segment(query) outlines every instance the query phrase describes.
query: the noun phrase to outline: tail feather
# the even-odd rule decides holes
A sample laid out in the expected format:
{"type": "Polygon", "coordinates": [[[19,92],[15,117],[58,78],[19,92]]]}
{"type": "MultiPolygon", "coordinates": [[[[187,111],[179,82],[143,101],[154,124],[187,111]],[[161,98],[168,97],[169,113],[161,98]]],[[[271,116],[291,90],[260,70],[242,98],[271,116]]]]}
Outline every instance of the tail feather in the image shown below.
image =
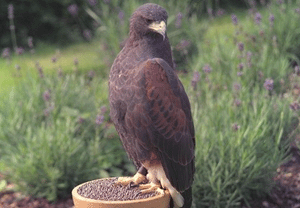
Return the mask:
{"type": "MultiPolygon", "coordinates": [[[[192,204],[192,187],[190,187],[190,188],[180,194],[183,196],[184,200],[184,204],[182,208],[191,208],[192,204]]],[[[171,198],[170,202],[170,206],[168,207],[173,208],[177,208],[177,207],[174,202],[172,198],[171,198]]]]}
{"type": "Polygon", "coordinates": [[[182,208],[190,208],[192,205],[192,187],[190,187],[190,188],[180,194],[183,196],[184,200],[184,204],[182,208]]]}

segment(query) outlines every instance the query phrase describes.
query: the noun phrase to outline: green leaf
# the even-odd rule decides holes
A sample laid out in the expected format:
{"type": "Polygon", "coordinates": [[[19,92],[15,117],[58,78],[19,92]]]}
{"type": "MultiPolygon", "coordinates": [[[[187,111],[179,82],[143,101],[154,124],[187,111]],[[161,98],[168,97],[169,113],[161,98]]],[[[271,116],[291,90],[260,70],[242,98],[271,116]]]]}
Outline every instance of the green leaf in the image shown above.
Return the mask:
{"type": "Polygon", "coordinates": [[[78,109],[72,108],[65,106],[63,106],[61,112],[61,116],[65,117],[66,116],[74,116],[76,117],[80,115],[80,113],[78,109]]]}
{"type": "Polygon", "coordinates": [[[6,180],[1,180],[0,183],[0,192],[5,190],[7,186],[7,184],[6,180]]]}

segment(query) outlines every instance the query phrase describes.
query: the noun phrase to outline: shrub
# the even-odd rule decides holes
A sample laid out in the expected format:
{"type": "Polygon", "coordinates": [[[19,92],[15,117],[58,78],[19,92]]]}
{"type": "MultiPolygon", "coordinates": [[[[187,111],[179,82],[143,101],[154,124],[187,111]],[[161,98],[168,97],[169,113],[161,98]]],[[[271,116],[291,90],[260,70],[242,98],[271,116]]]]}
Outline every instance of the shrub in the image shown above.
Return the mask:
{"type": "Polygon", "coordinates": [[[264,18],[265,19],[264,24],[262,27],[262,32],[266,33],[266,37],[265,37],[268,41],[270,45],[274,45],[274,53],[283,53],[287,55],[289,59],[295,61],[300,65],[300,54],[299,50],[300,44],[300,3],[296,1],[288,1],[283,4],[274,3],[270,4],[270,12],[265,15],[264,18]],[[273,17],[274,15],[274,21],[272,21],[273,17]]]}
{"type": "Polygon", "coordinates": [[[231,36],[226,35],[222,36],[217,35],[212,37],[208,37],[205,44],[198,44],[199,55],[195,56],[191,66],[196,71],[201,71],[205,64],[209,64],[213,70],[213,75],[213,79],[231,89],[233,82],[238,82],[244,86],[253,87],[257,85],[263,88],[264,81],[268,78],[274,79],[274,88],[278,94],[286,91],[284,84],[288,82],[288,75],[293,72],[291,65],[296,65],[299,60],[297,47],[299,48],[298,44],[300,36],[298,29],[300,26],[299,20],[300,16],[296,11],[290,8],[296,8],[298,4],[291,2],[280,4],[275,2],[270,3],[269,12],[254,13],[250,13],[243,22],[236,25],[226,25],[232,29],[233,33],[231,36]],[[270,14],[274,14],[274,21],[269,21],[270,14]],[[260,16],[259,25],[254,16],[260,16]],[[281,14],[286,11],[287,15],[281,14]],[[215,74],[214,70],[218,70],[215,74]]]}
{"type": "MultiPolygon", "coordinates": [[[[291,139],[291,124],[293,115],[289,107],[289,101],[276,96],[268,97],[264,97],[257,86],[251,94],[246,86],[240,93],[240,104],[237,105],[235,98],[230,90],[223,91],[218,96],[214,96],[208,88],[201,88],[200,93],[199,101],[193,103],[193,116],[195,124],[196,134],[196,170],[193,193],[197,207],[239,207],[241,200],[246,201],[257,197],[261,197],[268,193],[273,185],[272,178],[276,172],[277,167],[287,158],[287,152],[291,139]]],[[[210,84],[215,86],[215,82],[210,84]]]]}
{"type": "MultiPolygon", "coordinates": [[[[297,13],[275,16],[273,27],[269,21],[269,14],[262,12],[261,19],[257,13],[252,14],[244,21],[235,26],[230,25],[235,33],[230,36],[223,35],[206,38],[205,44],[198,44],[199,54],[193,57],[191,66],[195,71],[190,88],[190,97],[193,108],[193,115],[196,133],[196,171],[193,191],[196,207],[239,207],[243,200],[247,204],[249,200],[267,195],[273,186],[272,177],[276,172],[277,167],[287,159],[288,149],[298,126],[299,118],[298,80],[299,70],[291,68],[291,60],[297,60],[297,54],[292,52],[297,42],[293,43],[289,40],[296,40],[300,37],[296,29],[299,22],[296,17],[292,20],[286,16],[293,16],[297,13]],[[272,37],[284,32],[279,30],[286,27],[284,33],[288,35],[276,40],[272,37]],[[260,22],[255,22],[255,14],[260,22]]],[[[294,2],[289,2],[283,5],[272,2],[269,12],[281,11],[281,9],[295,7],[294,2]]]]}
{"type": "Polygon", "coordinates": [[[55,200],[59,197],[68,196],[75,185],[96,178],[122,174],[125,165],[130,169],[124,150],[120,151],[121,145],[112,126],[108,124],[108,113],[103,106],[107,106],[107,97],[106,82],[98,78],[99,82],[93,81],[87,81],[83,76],[68,75],[61,77],[46,75],[42,78],[36,79],[30,76],[25,79],[8,95],[1,97],[2,103],[0,107],[0,160],[6,167],[4,173],[10,181],[16,184],[21,191],[36,197],[44,197],[51,201],[55,200]],[[103,94],[96,98],[96,90],[101,90],[103,94]]]}

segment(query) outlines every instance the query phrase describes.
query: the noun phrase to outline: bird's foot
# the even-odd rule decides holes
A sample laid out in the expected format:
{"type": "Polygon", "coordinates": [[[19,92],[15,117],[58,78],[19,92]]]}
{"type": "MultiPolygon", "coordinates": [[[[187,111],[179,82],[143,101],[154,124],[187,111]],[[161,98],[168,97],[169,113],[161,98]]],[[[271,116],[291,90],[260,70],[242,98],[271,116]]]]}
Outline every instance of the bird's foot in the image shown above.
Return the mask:
{"type": "Polygon", "coordinates": [[[161,186],[152,182],[148,184],[143,184],[139,185],[139,187],[141,190],[141,191],[143,194],[152,192],[156,192],[162,195],[166,194],[165,193],[163,189],[162,190],[161,186]]]}
{"type": "Polygon", "coordinates": [[[146,176],[145,176],[140,173],[136,173],[133,177],[119,177],[116,183],[114,184],[118,184],[126,186],[131,183],[133,183],[135,185],[141,184],[142,182],[146,180],[146,176]]]}

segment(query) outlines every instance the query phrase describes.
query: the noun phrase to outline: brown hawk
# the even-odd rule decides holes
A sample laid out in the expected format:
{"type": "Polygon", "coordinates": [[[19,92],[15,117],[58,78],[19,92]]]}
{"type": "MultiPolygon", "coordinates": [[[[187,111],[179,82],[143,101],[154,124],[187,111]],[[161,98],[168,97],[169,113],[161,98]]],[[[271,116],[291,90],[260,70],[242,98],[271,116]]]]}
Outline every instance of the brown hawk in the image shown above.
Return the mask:
{"type": "Polygon", "coordinates": [[[194,129],[189,100],[181,83],[174,69],[170,45],[166,31],[166,27],[168,15],[165,9],[155,4],[150,3],[141,6],[134,12],[130,20],[130,33],[124,47],[116,58],[111,68],[109,79],[109,89],[110,115],[126,151],[139,170],[133,177],[121,177],[117,180],[123,184],[133,183],[140,184],[146,177],[151,183],[144,185],[139,185],[143,192],[154,190],[164,193],[160,187],[168,189],[174,202],[180,207],[191,207],[192,199],[192,191],[191,187],[195,170],[194,159],[194,150],[195,146],[194,129]]]}

